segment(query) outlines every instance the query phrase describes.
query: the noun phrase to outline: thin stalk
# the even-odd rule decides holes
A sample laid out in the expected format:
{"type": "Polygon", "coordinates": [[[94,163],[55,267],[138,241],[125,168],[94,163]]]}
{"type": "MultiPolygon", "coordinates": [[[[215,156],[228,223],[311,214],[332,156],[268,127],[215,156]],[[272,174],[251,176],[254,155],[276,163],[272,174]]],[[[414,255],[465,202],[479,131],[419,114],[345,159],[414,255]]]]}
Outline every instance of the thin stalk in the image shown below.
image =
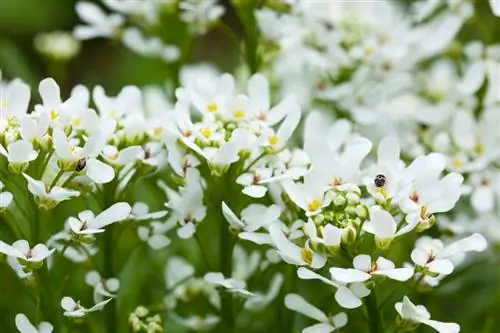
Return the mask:
{"type": "Polygon", "coordinates": [[[377,305],[377,300],[376,295],[374,290],[372,290],[371,294],[365,299],[367,300],[365,304],[365,305],[367,309],[369,321],[370,328],[370,332],[373,333],[381,333],[385,332],[383,328],[383,325],[380,316],[380,312],[377,305]]]}
{"type": "Polygon", "coordinates": [[[72,173],[64,182],[64,183],[60,186],[64,188],[65,187],[76,177],[78,173],[76,172],[72,172],[72,173]]]}
{"type": "Polygon", "coordinates": [[[51,189],[55,186],[56,186],[57,183],[64,174],[66,172],[62,170],[60,170],[52,182],[49,187],[49,189],[51,189]]]}

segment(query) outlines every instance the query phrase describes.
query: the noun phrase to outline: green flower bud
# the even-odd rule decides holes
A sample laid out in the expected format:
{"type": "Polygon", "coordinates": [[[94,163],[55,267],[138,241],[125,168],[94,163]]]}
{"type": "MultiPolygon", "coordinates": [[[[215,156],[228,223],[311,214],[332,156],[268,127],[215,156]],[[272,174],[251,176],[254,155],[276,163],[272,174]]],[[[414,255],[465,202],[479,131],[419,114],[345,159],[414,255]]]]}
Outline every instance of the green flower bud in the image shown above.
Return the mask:
{"type": "Polygon", "coordinates": [[[351,244],[354,243],[357,237],[357,231],[355,227],[351,224],[350,224],[343,230],[341,238],[343,243],[347,244],[351,244]]]}
{"type": "Polygon", "coordinates": [[[8,170],[13,173],[18,174],[23,173],[29,167],[29,163],[24,163],[18,164],[12,163],[8,165],[8,170]]]}
{"type": "Polygon", "coordinates": [[[393,239],[392,238],[388,239],[383,239],[383,240],[376,237],[375,238],[375,242],[376,246],[380,248],[380,249],[384,249],[384,250],[389,248],[391,244],[393,239]]]}
{"type": "Polygon", "coordinates": [[[350,192],[346,194],[347,204],[350,206],[355,206],[359,204],[360,203],[360,199],[359,195],[353,192],[350,192]]]}
{"type": "Polygon", "coordinates": [[[369,215],[368,209],[365,205],[361,204],[360,204],[355,207],[355,214],[363,221],[367,220],[367,219],[369,215]]]}
{"type": "Polygon", "coordinates": [[[333,200],[333,204],[336,210],[342,210],[346,207],[347,203],[347,199],[342,194],[338,194],[333,200]]]}
{"type": "Polygon", "coordinates": [[[426,230],[430,228],[435,224],[436,220],[434,215],[432,215],[427,218],[428,219],[423,220],[419,223],[415,229],[417,232],[421,232],[426,230]]]}
{"type": "Polygon", "coordinates": [[[335,217],[335,213],[331,211],[327,211],[323,213],[324,217],[325,220],[330,221],[334,221],[335,217]]]}
{"type": "Polygon", "coordinates": [[[322,214],[316,214],[318,215],[314,216],[313,220],[316,226],[318,226],[322,224],[325,219],[325,216],[322,214]]]}
{"type": "Polygon", "coordinates": [[[349,215],[351,216],[355,216],[357,215],[356,212],[356,208],[353,206],[348,206],[345,208],[345,212],[349,215]]]}

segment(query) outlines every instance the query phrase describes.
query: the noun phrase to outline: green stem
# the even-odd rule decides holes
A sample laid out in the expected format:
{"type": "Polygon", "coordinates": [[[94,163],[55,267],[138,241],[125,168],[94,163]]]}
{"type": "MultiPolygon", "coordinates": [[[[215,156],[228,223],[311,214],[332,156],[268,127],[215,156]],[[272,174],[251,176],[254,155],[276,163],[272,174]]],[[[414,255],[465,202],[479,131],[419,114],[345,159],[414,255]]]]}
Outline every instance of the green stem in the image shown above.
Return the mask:
{"type": "Polygon", "coordinates": [[[213,270],[212,269],[212,265],[210,264],[209,255],[198,234],[198,233],[195,232],[194,237],[199,247],[206,265],[209,271],[213,270]]]}
{"type": "Polygon", "coordinates": [[[59,306],[59,302],[56,296],[55,290],[51,280],[48,273],[47,267],[44,265],[39,269],[33,272],[37,285],[37,289],[40,295],[41,301],[43,306],[41,307],[44,318],[48,320],[54,326],[55,332],[62,332],[62,323],[59,306]]]}
{"type": "MultiPolygon", "coordinates": [[[[115,226],[109,226],[103,236],[104,246],[103,245],[104,265],[104,272],[99,272],[102,278],[108,278],[114,276],[113,263],[113,253],[114,249],[113,246],[114,232],[115,226]]],[[[117,332],[116,303],[117,302],[111,302],[107,308],[107,332],[117,332]]],[[[111,183],[104,188],[104,207],[106,208],[111,206],[115,201],[116,190],[118,185],[117,180],[113,180],[111,183]]]]}
{"type": "Polygon", "coordinates": [[[64,188],[65,187],[76,177],[78,173],[76,172],[72,172],[72,173],[64,182],[64,183],[60,186],[64,188]]]}
{"type": "Polygon", "coordinates": [[[66,172],[62,170],[60,170],[52,182],[49,187],[49,189],[52,189],[55,185],[56,187],[56,185],[59,180],[63,175],[66,172]]]}
{"type": "Polygon", "coordinates": [[[380,312],[377,305],[377,300],[374,289],[371,293],[366,299],[366,301],[365,306],[366,304],[369,319],[370,327],[370,332],[373,333],[380,333],[385,332],[383,328],[382,322],[380,316],[380,312]]]}
{"type": "MultiPolygon", "coordinates": [[[[231,235],[227,226],[222,216],[220,222],[220,234],[219,255],[221,259],[220,270],[226,278],[231,277],[232,273],[232,248],[231,235]]],[[[233,310],[232,297],[229,293],[223,293],[221,296],[221,313],[223,321],[224,328],[224,332],[229,333],[234,332],[235,322],[233,314],[233,310]]]]}

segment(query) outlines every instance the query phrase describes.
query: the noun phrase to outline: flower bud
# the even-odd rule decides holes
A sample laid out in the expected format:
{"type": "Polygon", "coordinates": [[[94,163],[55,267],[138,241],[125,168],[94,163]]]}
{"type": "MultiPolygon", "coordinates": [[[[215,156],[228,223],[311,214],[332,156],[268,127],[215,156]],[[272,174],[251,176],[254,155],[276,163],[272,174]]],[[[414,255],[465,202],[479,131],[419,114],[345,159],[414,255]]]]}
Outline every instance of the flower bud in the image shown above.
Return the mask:
{"type": "Polygon", "coordinates": [[[355,216],[356,214],[356,208],[353,206],[348,206],[345,208],[345,212],[350,216],[355,216]]]}
{"type": "Polygon", "coordinates": [[[428,219],[422,220],[420,221],[415,229],[417,232],[421,232],[426,230],[430,228],[435,224],[436,220],[434,215],[432,215],[427,218],[428,219]]]}
{"type": "Polygon", "coordinates": [[[314,216],[313,220],[316,226],[318,226],[322,224],[325,219],[325,216],[322,214],[318,214],[314,216]]]}
{"type": "Polygon", "coordinates": [[[392,242],[392,238],[384,239],[380,239],[376,237],[375,239],[375,243],[377,247],[384,250],[389,248],[392,242]]]}
{"type": "Polygon", "coordinates": [[[335,209],[339,210],[339,211],[344,209],[346,207],[347,203],[347,199],[342,194],[338,194],[333,200],[333,204],[335,208],[335,209]]]}
{"type": "Polygon", "coordinates": [[[350,223],[349,224],[344,230],[343,230],[341,238],[343,243],[348,244],[353,244],[356,239],[357,235],[357,231],[355,227],[355,226],[350,223]]]}
{"type": "Polygon", "coordinates": [[[8,165],[8,170],[13,173],[18,174],[23,173],[29,167],[29,163],[12,163],[8,165]]]}
{"type": "Polygon", "coordinates": [[[419,324],[420,323],[414,322],[406,319],[400,318],[402,317],[398,315],[396,318],[396,322],[398,326],[402,328],[402,330],[410,332],[414,331],[418,328],[419,324]]]}
{"type": "Polygon", "coordinates": [[[369,214],[368,209],[365,205],[361,204],[360,204],[355,207],[355,214],[363,221],[367,220],[369,214]]]}
{"type": "Polygon", "coordinates": [[[331,211],[327,211],[323,213],[325,220],[330,221],[334,221],[335,217],[335,213],[331,211]]]}
{"type": "Polygon", "coordinates": [[[360,202],[360,198],[358,194],[352,192],[348,192],[346,196],[347,201],[347,205],[351,206],[355,206],[359,204],[360,202]]]}

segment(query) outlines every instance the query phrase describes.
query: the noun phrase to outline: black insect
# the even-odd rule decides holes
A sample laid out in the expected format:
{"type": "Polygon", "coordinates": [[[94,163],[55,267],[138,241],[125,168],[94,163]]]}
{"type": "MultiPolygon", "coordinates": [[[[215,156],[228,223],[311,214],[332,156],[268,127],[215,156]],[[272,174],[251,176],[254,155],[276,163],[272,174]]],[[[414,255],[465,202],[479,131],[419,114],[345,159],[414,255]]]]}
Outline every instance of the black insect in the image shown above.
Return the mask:
{"type": "Polygon", "coordinates": [[[75,171],[79,172],[83,170],[85,168],[86,164],[86,160],[87,159],[83,158],[79,160],[76,165],[75,170],[75,171]]]}
{"type": "Polygon", "coordinates": [[[380,174],[379,174],[375,176],[374,182],[375,186],[381,188],[382,186],[383,188],[386,183],[386,177],[384,175],[380,174]]]}

